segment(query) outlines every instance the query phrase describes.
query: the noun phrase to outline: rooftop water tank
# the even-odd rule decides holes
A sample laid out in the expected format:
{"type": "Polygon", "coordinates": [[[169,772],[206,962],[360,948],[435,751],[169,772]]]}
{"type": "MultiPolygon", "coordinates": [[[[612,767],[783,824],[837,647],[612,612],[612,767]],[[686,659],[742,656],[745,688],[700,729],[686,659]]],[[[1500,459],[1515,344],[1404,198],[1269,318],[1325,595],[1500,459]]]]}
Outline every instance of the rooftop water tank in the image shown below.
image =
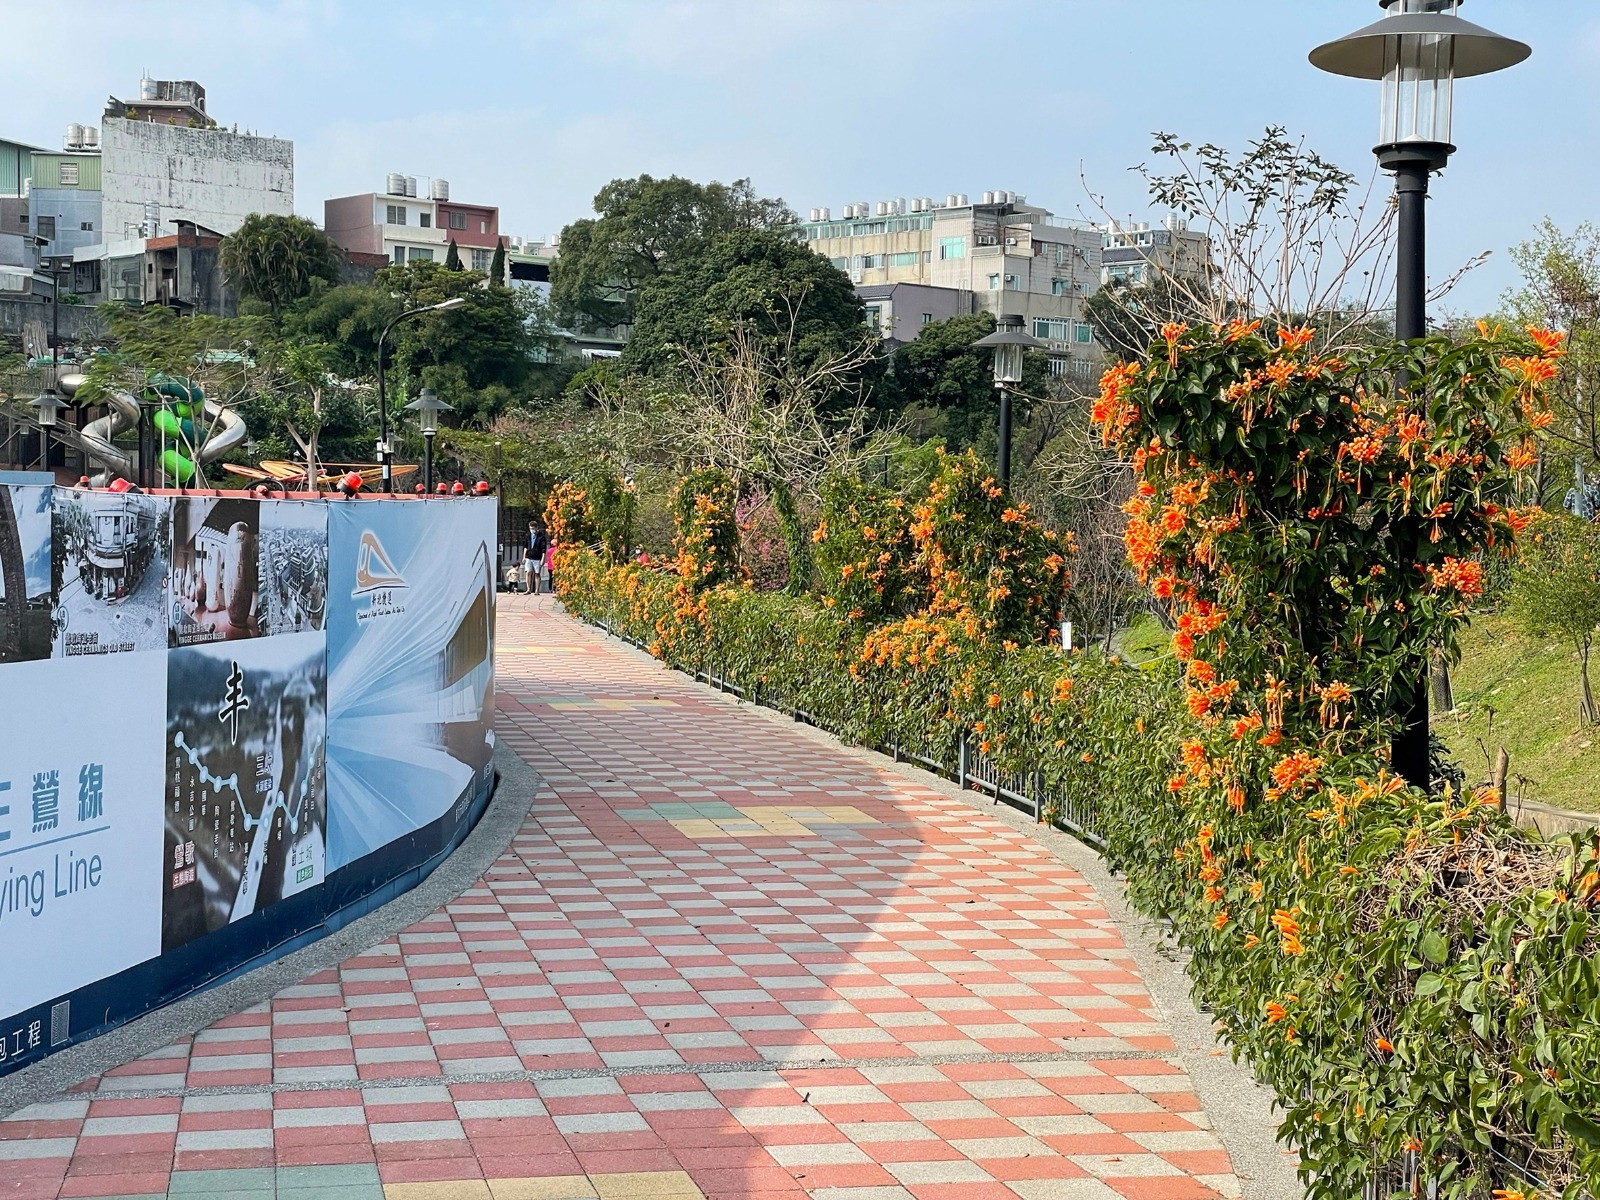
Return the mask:
{"type": "Polygon", "coordinates": [[[825,221],[831,220],[831,210],[826,207],[820,208],[820,220],[825,221]]]}
{"type": "Polygon", "coordinates": [[[386,176],[385,191],[387,195],[396,196],[405,196],[405,178],[403,174],[397,173],[390,173],[386,176]]]}
{"type": "Polygon", "coordinates": [[[84,137],[84,127],[79,123],[69,123],[66,128],[64,146],[68,149],[77,149],[82,146],[84,137]]]}
{"type": "Polygon", "coordinates": [[[431,181],[430,194],[431,200],[447,202],[450,198],[449,184],[447,180],[435,178],[431,181]]]}
{"type": "Polygon", "coordinates": [[[407,176],[405,179],[405,195],[408,197],[416,197],[418,194],[417,190],[418,182],[416,177],[407,176]]]}
{"type": "Polygon", "coordinates": [[[141,79],[139,87],[141,100],[158,100],[159,93],[157,83],[154,79],[147,76],[141,79]]]}
{"type": "Polygon", "coordinates": [[[84,129],[83,140],[83,147],[90,149],[95,149],[99,148],[99,131],[97,127],[87,126],[84,129]]]}

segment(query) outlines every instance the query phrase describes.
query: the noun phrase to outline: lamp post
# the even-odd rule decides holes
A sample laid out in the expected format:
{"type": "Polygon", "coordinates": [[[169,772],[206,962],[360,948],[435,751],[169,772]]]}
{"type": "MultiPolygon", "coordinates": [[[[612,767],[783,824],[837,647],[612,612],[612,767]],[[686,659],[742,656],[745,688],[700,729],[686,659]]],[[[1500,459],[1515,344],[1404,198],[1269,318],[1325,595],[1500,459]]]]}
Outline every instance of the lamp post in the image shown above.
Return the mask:
{"type": "Polygon", "coordinates": [[[426,491],[433,491],[433,441],[438,429],[440,412],[452,411],[452,406],[440,400],[432,387],[424,387],[416,400],[405,406],[406,411],[415,412],[420,430],[424,438],[424,479],[426,491]]]}
{"type": "Polygon", "coordinates": [[[465,298],[457,296],[433,305],[422,306],[403,311],[388,322],[380,334],[377,349],[378,395],[380,410],[380,436],[377,446],[381,467],[383,492],[392,495],[392,450],[389,440],[384,364],[384,348],[387,337],[393,328],[401,321],[427,312],[449,310],[459,308],[466,304],[465,298]]]}
{"type": "Polygon", "coordinates": [[[973,343],[978,348],[993,348],[993,375],[995,387],[999,393],[999,440],[997,470],[998,481],[1002,487],[1009,487],[1011,436],[1011,392],[1014,385],[1021,382],[1024,355],[1026,351],[1047,349],[1046,344],[1024,332],[1022,315],[1010,314],[998,318],[996,331],[973,343]]]}
{"type": "MultiPolygon", "coordinates": [[[[1491,73],[1515,65],[1530,56],[1531,47],[1466,21],[1457,15],[1462,0],[1379,0],[1386,14],[1377,22],[1312,50],[1309,57],[1311,64],[1333,74],[1381,81],[1379,143],[1373,148],[1381,168],[1395,173],[1397,206],[1395,337],[1404,342],[1426,336],[1425,204],[1429,173],[1443,169],[1455,148],[1450,139],[1454,79],[1491,73]]],[[[1430,785],[1428,682],[1426,665],[1408,682],[1400,704],[1401,726],[1392,743],[1391,762],[1397,774],[1423,789],[1430,785]]],[[[1403,569],[1418,569],[1421,528],[1409,513],[1399,521],[1394,533],[1395,556],[1403,569]]],[[[1396,386],[1403,389],[1409,381],[1402,375],[1396,386]]]]}
{"type": "Polygon", "coordinates": [[[29,404],[35,411],[35,417],[40,433],[40,469],[48,469],[48,458],[50,433],[57,425],[59,412],[63,405],[53,385],[42,392],[29,404]]]}

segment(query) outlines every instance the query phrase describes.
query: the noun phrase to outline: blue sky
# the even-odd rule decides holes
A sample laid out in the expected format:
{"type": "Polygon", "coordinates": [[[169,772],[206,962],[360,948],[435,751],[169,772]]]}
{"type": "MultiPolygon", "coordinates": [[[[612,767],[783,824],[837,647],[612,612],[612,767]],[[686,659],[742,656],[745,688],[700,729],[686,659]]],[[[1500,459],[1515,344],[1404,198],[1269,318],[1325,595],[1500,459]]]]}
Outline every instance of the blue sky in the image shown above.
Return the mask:
{"type": "MultiPolygon", "coordinates": [[[[744,176],[798,210],[894,197],[1010,189],[1067,216],[1091,212],[1080,173],[1117,214],[1150,215],[1141,187],[1126,168],[1147,158],[1152,129],[1237,148],[1271,122],[1285,125],[1327,156],[1366,177],[1377,123],[1377,85],[1323,76],[1305,62],[1311,46],[1377,19],[1374,0],[870,0],[479,0],[475,3],[399,0],[189,0],[0,0],[0,24],[11,52],[3,135],[55,146],[67,121],[96,123],[107,93],[132,98],[141,74],[201,81],[214,118],[296,141],[296,208],[320,220],[323,197],[380,188],[386,171],[448,178],[455,198],[499,204],[504,232],[539,237],[588,212],[593,193],[609,179],[645,172],[724,180],[744,176]]],[[[1454,162],[1433,187],[1430,264],[1436,278],[1480,250],[1494,253],[1446,302],[1454,312],[1485,310],[1516,277],[1504,252],[1547,214],[1567,227],[1594,214],[1600,126],[1600,4],[1593,0],[1468,0],[1462,15],[1533,45],[1533,59],[1510,71],[1457,85],[1454,162]]]]}

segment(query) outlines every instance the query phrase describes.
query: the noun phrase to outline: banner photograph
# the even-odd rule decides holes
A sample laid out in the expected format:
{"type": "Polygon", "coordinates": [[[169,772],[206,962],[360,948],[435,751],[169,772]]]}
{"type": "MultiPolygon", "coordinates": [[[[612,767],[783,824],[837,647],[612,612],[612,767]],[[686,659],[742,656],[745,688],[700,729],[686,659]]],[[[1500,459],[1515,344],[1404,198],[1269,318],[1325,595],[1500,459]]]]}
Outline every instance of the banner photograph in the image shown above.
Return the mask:
{"type": "Polygon", "coordinates": [[[50,487],[0,484],[0,664],[49,657],[52,638],[50,487]]]}
{"type": "Polygon", "coordinates": [[[5,950],[0,979],[0,1020],[160,954],[162,713],[148,700],[165,689],[166,652],[13,664],[0,669],[0,689],[22,702],[8,705],[0,729],[0,946],[5,950]]]}
{"type": "Polygon", "coordinates": [[[444,815],[460,800],[486,787],[494,745],[492,660],[494,505],[452,500],[338,506],[329,510],[329,868],[339,868],[444,815]]]}
{"type": "Polygon", "coordinates": [[[324,875],[326,725],[323,634],[306,633],[240,642],[186,647],[170,652],[167,665],[167,744],[165,884],[162,906],[162,950],[169,950],[322,882],[324,875]]]}
{"type": "Polygon", "coordinates": [[[66,657],[165,648],[168,644],[167,604],[171,539],[171,501],[154,496],[56,488],[52,504],[53,566],[57,609],[55,656],[66,657]]]}
{"type": "Polygon", "coordinates": [[[259,536],[262,502],[245,499],[218,499],[187,497],[172,501],[173,551],[172,571],[171,646],[256,637],[262,632],[259,608],[259,536]]]}

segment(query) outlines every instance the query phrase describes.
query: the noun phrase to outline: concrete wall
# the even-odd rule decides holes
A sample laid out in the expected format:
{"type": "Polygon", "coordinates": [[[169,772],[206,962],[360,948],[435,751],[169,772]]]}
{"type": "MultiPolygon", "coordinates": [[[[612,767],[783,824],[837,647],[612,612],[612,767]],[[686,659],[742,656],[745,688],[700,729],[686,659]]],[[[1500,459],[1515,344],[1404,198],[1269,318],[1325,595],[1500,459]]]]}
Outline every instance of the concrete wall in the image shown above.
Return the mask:
{"type": "Polygon", "coordinates": [[[293,214],[293,143],[286,140],[106,117],[101,128],[103,171],[103,221],[109,237],[120,237],[125,224],[137,224],[146,220],[146,203],[158,203],[164,231],[177,219],[190,220],[225,235],[236,231],[250,213],[293,214]]]}
{"type": "Polygon", "coordinates": [[[373,222],[373,197],[370,193],[324,200],[324,230],[334,242],[347,250],[362,253],[382,253],[383,247],[381,227],[373,222]]]}
{"type": "MultiPolygon", "coordinates": [[[[0,298],[0,335],[19,338],[29,322],[37,322],[47,336],[52,327],[51,309],[48,297],[41,297],[31,301],[19,298],[0,298]]],[[[98,336],[103,328],[103,319],[96,307],[63,303],[60,310],[59,327],[62,341],[98,336]]]]}
{"type": "Polygon", "coordinates": [[[66,255],[80,247],[94,245],[104,240],[101,193],[97,190],[73,188],[39,188],[33,190],[29,203],[29,232],[39,237],[39,218],[55,218],[56,237],[42,251],[48,255],[66,255]]]}

